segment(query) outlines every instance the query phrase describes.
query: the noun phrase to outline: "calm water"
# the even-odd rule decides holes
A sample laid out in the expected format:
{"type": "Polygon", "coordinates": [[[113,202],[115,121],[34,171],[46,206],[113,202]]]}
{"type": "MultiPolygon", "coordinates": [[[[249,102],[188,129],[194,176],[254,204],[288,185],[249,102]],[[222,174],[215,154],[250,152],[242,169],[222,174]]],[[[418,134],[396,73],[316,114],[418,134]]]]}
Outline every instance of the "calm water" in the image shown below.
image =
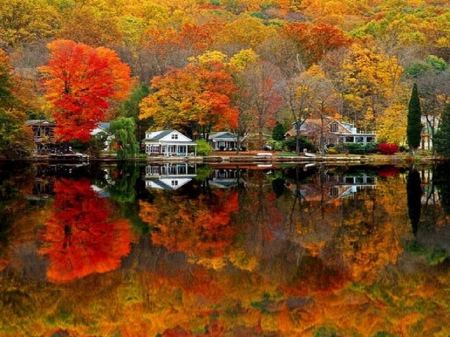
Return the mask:
{"type": "Polygon", "coordinates": [[[372,167],[221,167],[194,165],[150,166],[133,164],[72,166],[0,164],[0,336],[368,336],[450,336],[450,170],[449,166],[409,168],[388,166],[372,167]]]}

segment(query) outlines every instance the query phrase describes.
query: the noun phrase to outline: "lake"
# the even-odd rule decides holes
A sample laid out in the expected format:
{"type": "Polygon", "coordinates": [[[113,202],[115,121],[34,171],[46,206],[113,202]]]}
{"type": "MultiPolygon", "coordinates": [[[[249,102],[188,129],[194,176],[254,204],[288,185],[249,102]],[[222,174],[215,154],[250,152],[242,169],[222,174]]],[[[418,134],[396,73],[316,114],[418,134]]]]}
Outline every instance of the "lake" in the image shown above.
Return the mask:
{"type": "Polygon", "coordinates": [[[228,166],[185,164],[92,163],[84,165],[1,162],[0,170],[0,336],[355,336],[450,336],[450,169],[448,165],[411,167],[391,166],[272,166],[268,165],[228,166]]]}

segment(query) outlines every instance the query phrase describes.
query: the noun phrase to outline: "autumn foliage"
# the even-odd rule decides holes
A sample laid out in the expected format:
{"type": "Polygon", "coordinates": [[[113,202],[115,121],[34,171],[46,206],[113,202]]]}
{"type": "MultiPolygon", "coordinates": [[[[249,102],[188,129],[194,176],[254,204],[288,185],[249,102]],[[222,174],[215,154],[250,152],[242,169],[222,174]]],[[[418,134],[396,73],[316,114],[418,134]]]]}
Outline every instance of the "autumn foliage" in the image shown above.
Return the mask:
{"type": "Polygon", "coordinates": [[[181,69],[173,69],[163,76],[158,76],[153,79],[151,88],[156,91],[143,100],[141,107],[142,111],[139,118],[152,118],[156,126],[161,127],[165,126],[176,127],[186,130],[188,134],[196,136],[201,133],[209,133],[213,128],[220,129],[227,127],[236,127],[238,113],[237,108],[232,105],[231,97],[237,90],[232,78],[225,70],[222,62],[213,60],[201,65],[190,64],[181,69]]]}
{"type": "Polygon", "coordinates": [[[143,220],[156,229],[152,234],[152,242],[156,245],[165,246],[170,252],[184,252],[201,262],[204,258],[208,259],[222,257],[228,250],[238,230],[232,221],[232,215],[238,212],[237,192],[224,193],[220,190],[215,192],[211,200],[203,196],[192,200],[188,200],[175,197],[175,201],[164,201],[165,207],[156,207],[144,202],[140,203],[141,208],[140,215],[143,220]]]}
{"type": "Polygon", "coordinates": [[[113,51],[104,47],[94,48],[87,45],[68,40],[57,40],[47,45],[50,52],[50,59],[47,65],[40,67],[43,78],[43,84],[46,99],[54,105],[53,115],[57,123],[56,132],[57,139],[61,141],[68,141],[76,139],[84,143],[90,139],[90,133],[105,116],[105,111],[109,108],[111,99],[126,99],[130,84],[130,70],[128,66],[121,62],[117,54],[113,51]]]}
{"type": "Polygon", "coordinates": [[[113,206],[109,204],[107,200],[101,199],[91,187],[89,179],[82,179],[77,181],[66,179],[62,179],[55,182],[54,190],[56,194],[56,199],[53,205],[54,209],[52,215],[46,222],[41,237],[43,245],[40,250],[41,254],[47,256],[49,260],[47,275],[52,282],[67,282],[94,273],[103,273],[119,268],[122,258],[129,253],[131,240],[130,225],[128,221],[117,216],[113,210],[113,206]]]}
{"type": "Polygon", "coordinates": [[[379,143],[377,146],[377,150],[381,152],[382,154],[391,155],[397,152],[399,148],[400,147],[396,144],[388,143],[379,143]]]}

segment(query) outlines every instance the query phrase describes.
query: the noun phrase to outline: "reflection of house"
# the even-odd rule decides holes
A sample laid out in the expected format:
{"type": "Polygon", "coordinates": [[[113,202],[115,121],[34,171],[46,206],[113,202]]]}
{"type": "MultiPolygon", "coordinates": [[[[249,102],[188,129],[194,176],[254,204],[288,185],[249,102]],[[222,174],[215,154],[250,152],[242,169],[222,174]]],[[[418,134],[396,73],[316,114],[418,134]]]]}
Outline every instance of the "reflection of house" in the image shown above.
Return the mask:
{"type": "Polygon", "coordinates": [[[214,169],[210,177],[209,183],[212,187],[223,188],[227,188],[238,185],[239,174],[239,170],[235,169],[230,169],[222,168],[220,169],[214,169]]]}
{"type": "Polygon", "coordinates": [[[37,177],[35,178],[33,188],[30,194],[27,195],[27,199],[31,201],[46,200],[47,200],[54,197],[54,178],[52,177],[47,177],[43,176],[45,177],[37,177]]]}
{"type": "Polygon", "coordinates": [[[363,190],[376,188],[376,177],[374,176],[362,174],[351,176],[348,175],[342,176],[335,175],[327,176],[327,178],[320,186],[313,183],[303,184],[298,185],[294,183],[288,182],[286,187],[291,190],[294,196],[302,199],[308,202],[312,202],[316,201],[321,202],[329,202],[333,200],[345,198],[353,196],[354,194],[363,190]]]}
{"type": "Polygon", "coordinates": [[[187,137],[181,133],[175,130],[161,130],[163,131],[146,132],[146,136],[143,142],[145,146],[145,152],[150,156],[154,155],[175,156],[186,156],[191,154],[196,155],[196,148],[197,144],[187,137]]]}
{"type": "MultiPolygon", "coordinates": [[[[374,142],[376,139],[376,134],[373,132],[367,132],[367,133],[358,131],[357,128],[350,124],[335,120],[329,117],[326,117],[322,119],[309,119],[301,123],[299,130],[300,134],[310,139],[313,143],[317,145],[321,143],[325,145],[344,143],[364,143],[374,142]],[[321,137],[323,137],[323,141],[319,142],[321,137]]],[[[293,128],[284,135],[288,139],[296,136],[296,124],[294,124],[293,128]]]]}
{"type": "MultiPolygon", "coordinates": [[[[214,151],[219,151],[236,150],[237,148],[237,137],[236,135],[229,132],[219,132],[217,133],[209,136],[209,142],[214,151]]],[[[242,138],[241,141],[242,143],[242,138]]]]}
{"type": "Polygon", "coordinates": [[[174,164],[166,163],[168,164],[157,165],[159,164],[150,165],[146,166],[145,173],[145,186],[148,188],[162,189],[169,190],[175,190],[189,182],[196,177],[196,166],[184,163],[182,164],[174,164]]]}
{"type": "Polygon", "coordinates": [[[369,188],[370,189],[376,187],[376,179],[374,176],[370,176],[363,174],[362,175],[352,176],[345,176],[339,179],[336,184],[330,187],[328,192],[329,196],[333,199],[340,198],[344,198],[348,197],[361,190],[369,188]]]}
{"type": "Polygon", "coordinates": [[[56,124],[52,122],[45,120],[27,120],[26,123],[32,129],[37,152],[40,153],[47,152],[53,149],[55,141],[54,137],[55,133],[54,131],[56,124]]]}

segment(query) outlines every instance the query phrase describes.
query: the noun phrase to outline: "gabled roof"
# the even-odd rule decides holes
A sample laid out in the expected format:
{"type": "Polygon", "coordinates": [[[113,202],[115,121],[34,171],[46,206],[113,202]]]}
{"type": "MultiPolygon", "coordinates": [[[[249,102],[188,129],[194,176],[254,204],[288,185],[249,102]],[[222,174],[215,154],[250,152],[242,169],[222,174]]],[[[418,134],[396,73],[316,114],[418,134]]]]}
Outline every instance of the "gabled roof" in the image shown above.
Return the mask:
{"type": "Polygon", "coordinates": [[[28,120],[27,119],[26,124],[30,126],[37,125],[47,125],[54,126],[55,124],[55,122],[50,121],[42,119],[37,119],[39,120],[28,120]]]}
{"type": "Polygon", "coordinates": [[[149,132],[151,136],[152,137],[146,139],[153,140],[159,140],[166,136],[167,135],[173,132],[175,132],[175,130],[160,130],[162,131],[157,131],[149,132]]]}
{"type": "Polygon", "coordinates": [[[181,145],[196,146],[197,144],[188,137],[176,130],[161,130],[159,131],[147,131],[143,142],[147,144],[155,144],[162,145],[160,144],[173,145],[181,145]],[[175,135],[177,137],[171,137],[175,135]]]}
{"type": "Polygon", "coordinates": [[[233,138],[231,139],[236,139],[237,137],[236,135],[230,132],[226,131],[224,132],[219,132],[209,136],[210,139],[228,139],[233,138]]]}

